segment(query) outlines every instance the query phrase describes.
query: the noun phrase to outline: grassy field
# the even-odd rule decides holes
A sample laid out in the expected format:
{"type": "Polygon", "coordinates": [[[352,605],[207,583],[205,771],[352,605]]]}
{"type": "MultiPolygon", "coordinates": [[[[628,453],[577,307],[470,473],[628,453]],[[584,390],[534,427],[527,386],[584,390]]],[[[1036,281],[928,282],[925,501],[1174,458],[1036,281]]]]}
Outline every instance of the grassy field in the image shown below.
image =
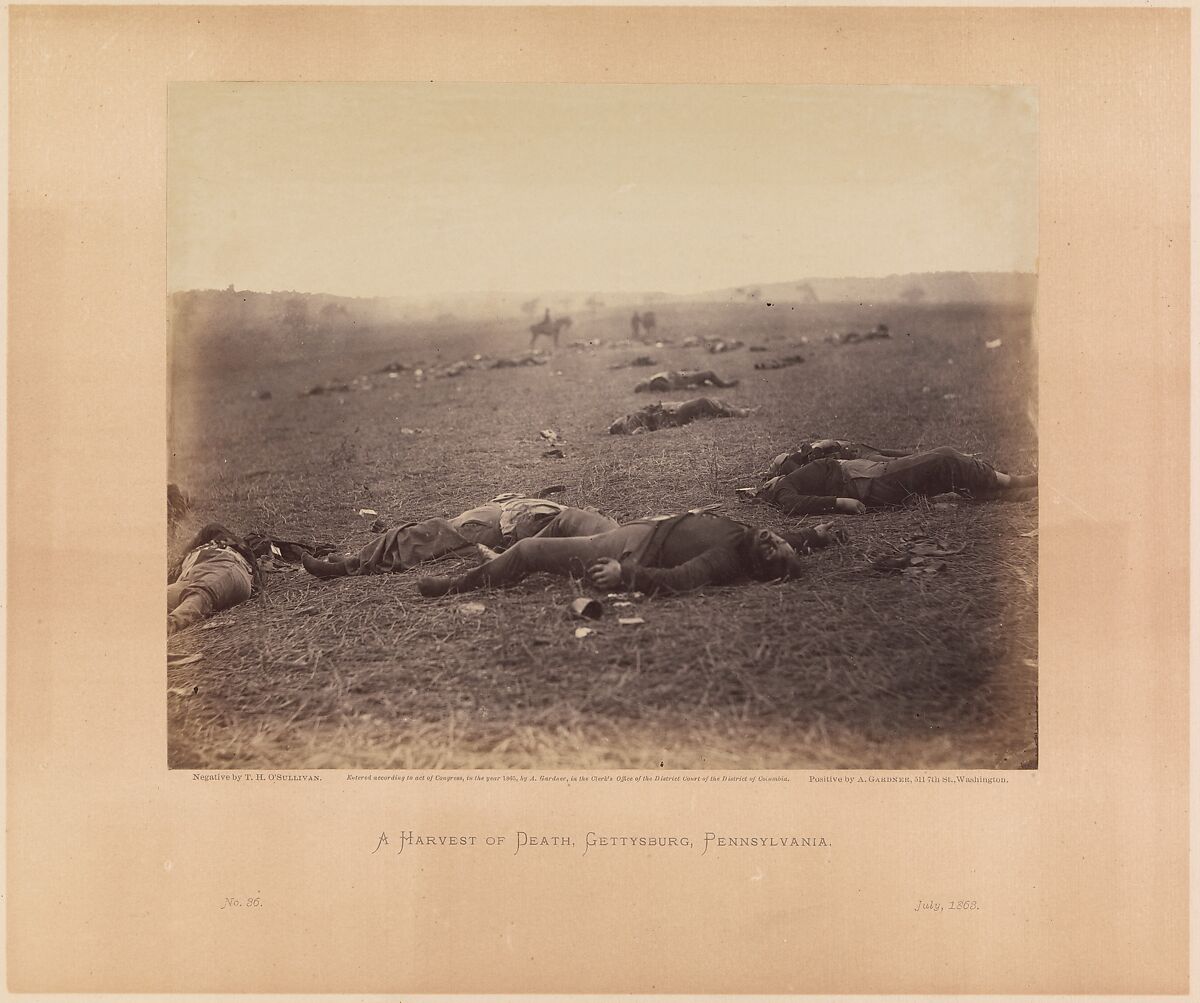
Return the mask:
{"type": "MultiPolygon", "coordinates": [[[[581,641],[564,609],[585,585],[538,575],[514,588],[427,601],[415,594],[416,573],[321,582],[301,571],[270,574],[262,596],[170,638],[170,650],[203,659],[169,671],[169,764],[178,768],[1030,768],[1037,758],[1037,538],[1037,503],[934,505],[833,520],[850,532],[850,544],[810,557],[801,581],[729,587],[638,603],[642,626],[620,626],[612,607],[581,641]],[[870,563],[920,532],[966,548],[939,573],[913,579],[876,573],[870,563]],[[467,601],[482,601],[483,614],[463,613],[467,601]]],[[[658,335],[677,344],[652,349],[611,346],[628,333],[627,311],[580,316],[547,366],[468,371],[454,378],[371,375],[365,390],[300,397],[312,385],[369,374],[394,361],[431,368],[482,353],[510,356],[529,347],[522,322],[412,324],[328,338],[271,331],[181,341],[173,346],[170,477],[194,499],[194,509],[170,534],[171,556],[204,521],[355,550],[373,536],[359,508],[374,509],[388,523],[459,512],[498,493],[567,485],[559,500],[631,519],[720,502],[726,515],[779,530],[804,522],[736,497],[774,455],[801,438],[833,436],[901,447],[957,446],[1018,474],[1037,470],[1036,436],[1025,416],[1032,385],[1028,313],[968,306],[660,306],[658,335]],[[610,421],[655,398],[632,390],[650,370],[612,366],[649,352],[662,368],[711,368],[741,384],[718,395],[758,410],[748,419],[712,420],[635,437],[607,435],[610,421]],[[689,335],[741,338],[748,347],[719,355],[677,345],[689,335]],[[883,321],[893,338],[841,346],[824,340],[833,331],[866,330],[883,321]],[[757,371],[753,363],[800,352],[804,365],[757,371]],[[541,428],[559,432],[566,457],[546,457],[541,428]],[[588,338],[610,342],[590,351],[569,347],[588,338]]]]}

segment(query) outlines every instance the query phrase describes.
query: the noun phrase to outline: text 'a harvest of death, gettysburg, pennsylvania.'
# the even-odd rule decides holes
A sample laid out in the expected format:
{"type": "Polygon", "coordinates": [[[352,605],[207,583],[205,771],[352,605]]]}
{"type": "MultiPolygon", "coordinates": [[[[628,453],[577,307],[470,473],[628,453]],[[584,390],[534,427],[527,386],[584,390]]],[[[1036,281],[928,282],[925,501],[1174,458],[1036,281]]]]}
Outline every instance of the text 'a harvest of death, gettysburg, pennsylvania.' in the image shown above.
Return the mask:
{"type": "Polygon", "coordinates": [[[832,844],[826,836],[783,832],[771,833],[737,834],[706,832],[698,836],[677,833],[619,834],[591,831],[580,835],[532,833],[521,830],[500,834],[457,833],[453,834],[423,833],[409,829],[377,835],[372,855],[386,849],[398,855],[423,850],[459,848],[507,848],[514,855],[526,851],[580,848],[582,857],[594,851],[633,850],[697,850],[702,857],[712,849],[755,848],[789,850],[831,848],[832,844]]]}

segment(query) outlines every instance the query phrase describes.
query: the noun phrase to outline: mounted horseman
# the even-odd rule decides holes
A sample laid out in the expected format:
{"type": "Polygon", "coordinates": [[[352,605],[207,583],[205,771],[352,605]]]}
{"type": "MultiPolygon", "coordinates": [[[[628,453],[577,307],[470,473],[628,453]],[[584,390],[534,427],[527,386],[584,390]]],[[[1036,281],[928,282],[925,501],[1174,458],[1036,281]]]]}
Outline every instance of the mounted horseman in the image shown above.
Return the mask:
{"type": "Polygon", "coordinates": [[[558,349],[560,333],[565,328],[570,328],[573,320],[568,316],[561,316],[552,320],[547,307],[543,319],[529,328],[531,335],[530,348],[531,352],[536,345],[539,336],[544,336],[552,339],[554,349],[558,349]]]}

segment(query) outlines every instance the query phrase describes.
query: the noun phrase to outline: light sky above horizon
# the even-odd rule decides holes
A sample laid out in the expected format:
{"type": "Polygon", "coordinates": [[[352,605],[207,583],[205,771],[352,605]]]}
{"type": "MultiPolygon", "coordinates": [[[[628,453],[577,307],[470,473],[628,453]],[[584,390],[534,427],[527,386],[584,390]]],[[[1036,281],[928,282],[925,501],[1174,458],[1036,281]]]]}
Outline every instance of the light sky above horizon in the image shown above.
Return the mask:
{"type": "Polygon", "coordinates": [[[1037,250],[1037,123],[1034,91],[1008,87],[290,83],[171,84],[168,105],[168,289],[213,288],[322,292],[349,296],[395,296],[494,291],[694,292],[811,277],[868,276],[937,271],[1035,271],[1037,250]]]}

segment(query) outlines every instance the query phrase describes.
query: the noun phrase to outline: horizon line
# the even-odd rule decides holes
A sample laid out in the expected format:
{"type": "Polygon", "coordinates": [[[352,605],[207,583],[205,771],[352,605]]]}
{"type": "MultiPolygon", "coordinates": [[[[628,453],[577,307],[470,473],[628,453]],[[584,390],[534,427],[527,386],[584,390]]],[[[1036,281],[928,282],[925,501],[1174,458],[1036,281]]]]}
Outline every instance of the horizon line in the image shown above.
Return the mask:
{"type": "Polygon", "coordinates": [[[803,276],[791,279],[745,282],[740,284],[680,292],[657,289],[600,289],[589,287],[540,289],[528,288],[439,290],[403,293],[348,293],[325,290],[278,289],[260,289],[238,286],[234,283],[221,287],[181,287],[167,290],[168,296],[185,293],[230,291],[263,295],[285,294],[296,295],[329,296],[342,299],[387,300],[457,297],[526,297],[535,295],[540,298],[567,294],[580,295],[690,297],[730,293],[746,288],[818,282],[863,280],[867,281],[920,276],[955,275],[1000,275],[1037,278],[1035,269],[940,269],[931,271],[897,272],[878,274],[803,276]]]}

